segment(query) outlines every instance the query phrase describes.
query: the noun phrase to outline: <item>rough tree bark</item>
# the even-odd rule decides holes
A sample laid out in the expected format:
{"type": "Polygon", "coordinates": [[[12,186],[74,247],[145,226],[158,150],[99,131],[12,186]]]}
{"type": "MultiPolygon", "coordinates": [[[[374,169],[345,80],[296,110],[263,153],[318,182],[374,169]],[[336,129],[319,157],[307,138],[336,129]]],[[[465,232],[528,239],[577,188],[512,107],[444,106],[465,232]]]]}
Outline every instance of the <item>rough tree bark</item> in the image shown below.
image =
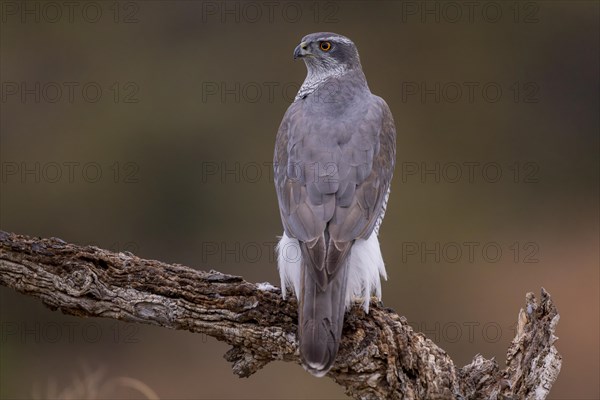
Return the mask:
{"type": "MultiPolygon", "coordinates": [[[[129,253],[116,253],[95,247],[70,244],[56,238],[40,239],[0,231],[0,284],[41,299],[45,305],[72,315],[84,317],[107,317],[129,322],[145,323],[207,334],[233,346],[224,357],[233,364],[233,372],[241,377],[248,377],[271,361],[280,360],[299,363],[296,338],[297,304],[291,295],[287,301],[282,300],[279,289],[268,284],[252,284],[237,276],[227,275],[214,271],[199,271],[181,265],[141,259],[129,253]]],[[[347,314],[341,346],[335,365],[327,375],[345,388],[347,395],[362,399],[545,399],[560,370],[561,358],[554,345],[557,338],[554,334],[559,317],[548,293],[542,288],[540,303],[531,292],[527,294],[525,308],[519,312],[516,335],[507,353],[507,366],[501,369],[495,360],[486,360],[478,354],[468,366],[457,368],[446,352],[409,326],[405,318],[374,301],[368,316],[356,306],[347,314]]]]}

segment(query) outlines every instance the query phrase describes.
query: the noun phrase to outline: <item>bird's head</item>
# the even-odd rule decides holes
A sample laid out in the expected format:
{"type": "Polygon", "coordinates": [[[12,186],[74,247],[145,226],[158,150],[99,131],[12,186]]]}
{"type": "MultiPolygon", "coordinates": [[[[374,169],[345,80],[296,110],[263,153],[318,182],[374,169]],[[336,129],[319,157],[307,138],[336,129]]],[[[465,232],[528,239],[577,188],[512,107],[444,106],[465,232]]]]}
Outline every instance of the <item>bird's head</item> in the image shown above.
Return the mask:
{"type": "Polygon", "coordinates": [[[360,66],[360,61],[357,49],[354,43],[346,37],[341,35],[329,32],[320,32],[310,34],[301,39],[301,43],[294,49],[294,59],[302,58],[305,62],[310,74],[310,72],[338,70],[349,70],[360,66]]]}

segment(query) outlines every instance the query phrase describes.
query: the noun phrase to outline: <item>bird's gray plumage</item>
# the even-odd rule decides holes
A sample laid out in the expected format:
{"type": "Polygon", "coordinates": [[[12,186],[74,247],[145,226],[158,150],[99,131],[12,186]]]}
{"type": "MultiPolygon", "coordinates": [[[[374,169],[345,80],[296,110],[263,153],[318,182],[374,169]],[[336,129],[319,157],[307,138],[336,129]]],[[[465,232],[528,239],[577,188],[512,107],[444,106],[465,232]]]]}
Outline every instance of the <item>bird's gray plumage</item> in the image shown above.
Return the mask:
{"type": "MultiPolygon", "coordinates": [[[[367,241],[377,230],[384,213],[395,161],[395,129],[392,115],[385,101],[371,93],[367,84],[354,43],[346,37],[332,33],[315,33],[304,37],[294,52],[294,58],[303,57],[308,69],[307,77],[296,98],[287,111],[282,121],[277,135],[274,160],[275,168],[275,183],[284,230],[284,237],[297,240],[301,257],[299,274],[293,271],[299,284],[295,289],[299,300],[299,329],[300,353],[304,367],[316,376],[322,376],[331,368],[338,350],[347,300],[358,290],[349,283],[357,273],[351,271],[350,261],[355,243],[367,241]]],[[[372,268],[368,264],[356,268],[372,268]]],[[[365,259],[357,255],[354,259],[365,259]]]]}

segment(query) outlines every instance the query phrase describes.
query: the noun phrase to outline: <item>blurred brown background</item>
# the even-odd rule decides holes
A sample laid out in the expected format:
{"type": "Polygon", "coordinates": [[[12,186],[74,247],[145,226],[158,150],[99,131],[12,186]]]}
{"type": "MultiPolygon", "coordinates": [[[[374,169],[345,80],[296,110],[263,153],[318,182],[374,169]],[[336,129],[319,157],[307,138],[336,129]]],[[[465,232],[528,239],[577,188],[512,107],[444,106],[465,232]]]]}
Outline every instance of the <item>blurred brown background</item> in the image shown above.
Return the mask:
{"type": "MultiPolygon", "coordinates": [[[[526,291],[549,290],[561,314],[557,346],[564,359],[561,374],[551,393],[551,399],[599,399],[598,137],[599,3],[595,1],[477,2],[238,2],[163,1],[46,3],[5,1],[1,3],[1,229],[136,253],[141,256],[242,275],[247,281],[279,283],[271,247],[282,230],[270,173],[274,141],[279,122],[305,75],[304,63],[292,61],[292,51],[304,34],[330,30],[350,37],[356,42],[371,89],[387,101],[395,117],[398,134],[397,166],[388,210],[380,239],[390,278],[383,287],[384,301],[450,353],[460,367],[478,353],[503,362],[526,291]]],[[[222,356],[228,346],[201,335],[99,319],[79,319],[48,310],[38,301],[1,287],[0,396],[4,398],[56,397],[74,386],[79,377],[103,371],[99,384],[124,375],[145,384],[161,398],[276,399],[341,399],[344,391],[330,380],[312,378],[297,365],[275,362],[248,379],[237,379],[222,356]]],[[[104,397],[143,397],[139,391],[120,385],[105,392],[104,397]]]]}

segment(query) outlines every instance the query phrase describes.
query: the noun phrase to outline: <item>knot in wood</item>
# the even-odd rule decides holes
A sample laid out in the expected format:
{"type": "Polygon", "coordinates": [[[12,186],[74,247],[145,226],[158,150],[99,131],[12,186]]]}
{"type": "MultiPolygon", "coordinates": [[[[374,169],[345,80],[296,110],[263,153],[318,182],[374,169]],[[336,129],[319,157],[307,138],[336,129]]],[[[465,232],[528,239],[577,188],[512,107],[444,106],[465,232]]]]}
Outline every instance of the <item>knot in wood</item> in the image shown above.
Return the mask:
{"type": "Polygon", "coordinates": [[[143,301],[135,304],[136,315],[141,318],[145,320],[149,320],[158,321],[164,324],[168,323],[171,319],[169,308],[164,305],[165,304],[143,301]]]}
{"type": "Polygon", "coordinates": [[[63,277],[63,279],[56,280],[55,285],[57,289],[64,291],[68,294],[74,296],[82,296],[88,292],[97,278],[90,268],[84,265],[67,264],[64,269],[66,273],[63,277]]]}

